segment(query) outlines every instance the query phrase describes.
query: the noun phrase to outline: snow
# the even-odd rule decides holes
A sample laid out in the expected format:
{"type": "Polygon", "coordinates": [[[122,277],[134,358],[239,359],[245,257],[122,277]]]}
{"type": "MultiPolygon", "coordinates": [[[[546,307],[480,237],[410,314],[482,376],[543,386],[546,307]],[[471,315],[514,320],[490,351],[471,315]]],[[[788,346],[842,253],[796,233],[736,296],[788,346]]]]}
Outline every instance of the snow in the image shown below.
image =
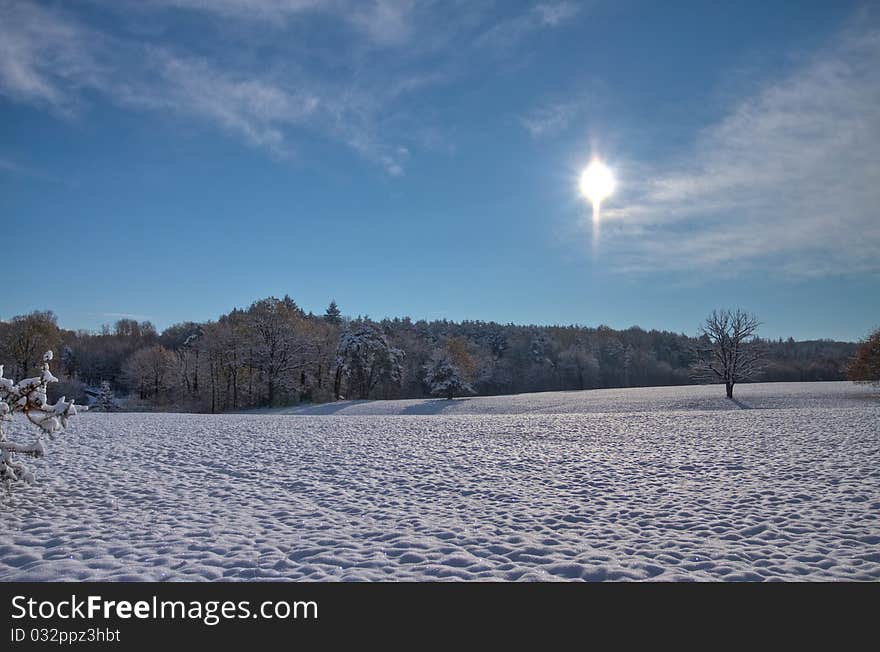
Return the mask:
{"type": "Polygon", "coordinates": [[[81,414],[50,455],[37,461],[38,483],[16,489],[4,506],[5,526],[0,536],[0,580],[678,580],[877,580],[880,576],[880,407],[875,390],[843,383],[737,385],[737,404],[727,400],[718,386],[588,391],[448,400],[348,402],[297,409],[295,414],[192,415],[93,413],[81,414]]]}
{"type": "Polygon", "coordinates": [[[427,414],[464,415],[613,413],[694,410],[769,409],[815,407],[864,407],[868,405],[880,406],[872,397],[877,396],[865,387],[846,382],[814,382],[810,383],[761,383],[736,385],[733,404],[724,396],[724,385],[705,385],[685,387],[663,387],[532,393],[508,396],[459,398],[452,401],[433,399],[422,399],[383,401],[341,401],[334,403],[255,411],[265,413],[305,415],[404,415],[427,414]]]}

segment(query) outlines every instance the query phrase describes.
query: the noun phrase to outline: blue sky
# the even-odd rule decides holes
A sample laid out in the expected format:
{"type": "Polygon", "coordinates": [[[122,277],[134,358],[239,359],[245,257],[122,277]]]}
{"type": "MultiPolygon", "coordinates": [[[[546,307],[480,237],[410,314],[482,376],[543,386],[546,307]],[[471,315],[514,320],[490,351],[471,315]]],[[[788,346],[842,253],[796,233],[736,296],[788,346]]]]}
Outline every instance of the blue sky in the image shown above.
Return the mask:
{"type": "Polygon", "coordinates": [[[128,314],[164,327],[181,320],[206,320],[263,296],[290,294],[306,309],[321,312],[334,297],[346,314],[646,327],[693,333],[704,314],[716,307],[743,307],[758,313],[769,337],[858,339],[880,320],[880,20],[869,4],[844,2],[641,2],[344,0],[182,0],[31,2],[0,0],[0,209],[5,229],[2,264],[26,277],[3,288],[0,319],[35,309],[53,309],[64,327],[93,329],[128,314]],[[577,175],[595,152],[616,172],[618,191],[604,204],[598,239],[594,239],[589,207],[577,192],[577,175]],[[52,270],[40,270],[42,255],[51,258],[52,270]]]}

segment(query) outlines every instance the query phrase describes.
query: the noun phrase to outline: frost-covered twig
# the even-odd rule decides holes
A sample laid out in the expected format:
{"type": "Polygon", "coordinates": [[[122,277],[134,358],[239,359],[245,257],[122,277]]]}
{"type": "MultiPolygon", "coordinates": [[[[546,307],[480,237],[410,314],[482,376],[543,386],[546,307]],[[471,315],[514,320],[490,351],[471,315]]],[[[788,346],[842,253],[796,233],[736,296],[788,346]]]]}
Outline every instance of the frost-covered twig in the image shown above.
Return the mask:
{"type": "MultiPolygon", "coordinates": [[[[49,364],[53,357],[52,351],[48,351],[44,354],[39,376],[22,380],[17,383],[3,377],[3,365],[0,365],[0,478],[8,487],[17,482],[34,482],[34,471],[16,458],[16,454],[38,458],[46,454],[46,446],[43,436],[54,438],[54,434],[66,428],[69,418],[78,414],[73,400],[67,402],[63,396],[54,404],[48,403],[47,394],[48,383],[59,382],[50,371],[49,364]],[[39,431],[36,441],[30,444],[24,444],[8,440],[4,422],[12,421],[15,412],[22,412],[30,422],[38,427],[39,431]]],[[[87,410],[82,405],[79,410],[87,410]]]]}

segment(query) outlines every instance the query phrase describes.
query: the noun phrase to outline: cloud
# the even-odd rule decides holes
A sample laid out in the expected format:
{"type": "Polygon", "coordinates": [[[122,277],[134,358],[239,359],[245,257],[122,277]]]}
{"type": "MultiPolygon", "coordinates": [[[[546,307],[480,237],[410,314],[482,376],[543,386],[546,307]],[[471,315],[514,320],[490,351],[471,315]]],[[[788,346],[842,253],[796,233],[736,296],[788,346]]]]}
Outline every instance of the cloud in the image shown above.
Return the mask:
{"type": "Polygon", "coordinates": [[[567,2],[544,3],[536,5],[534,9],[535,14],[539,17],[539,24],[554,27],[558,26],[577,15],[580,11],[581,7],[572,2],[567,2]]]}
{"type": "Polygon", "coordinates": [[[263,20],[281,21],[305,11],[319,9],[335,3],[324,0],[139,0],[138,4],[147,4],[161,7],[218,13],[223,15],[263,20]]]}
{"type": "Polygon", "coordinates": [[[489,9],[502,5],[469,2],[439,3],[428,0],[145,0],[138,2],[92,0],[93,13],[74,13],[71,5],[42,6],[28,1],[0,0],[0,93],[13,101],[34,105],[68,117],[86,118],[89,104],[103,100],[125,108],[171,112],[212,125],[252,146],[282,157],[296,154],[296,145],[305,132],[341,144],[394,176],[402,176],[415,148],[452,147],[433,113],[419,115],[409,100],[431,87],[470,75],[489,60],[486,47],[498,54],[534,32],[561,27],[579,11],[572,2],[542,2],[512,16],[496,17],[489,9]],[[175,40],[165,27],[183,12],[189,12],[202,30],[198,44],[175,40]],[[83,22],[100,14],[102,21],[83,22]]]}
{"type": "Polygon", "coordinates": [[[413,30],[412,22],[417,3],[413,0],[145,0],[147,4],[158,8],[186,10],[241,20],[269,23],[282,28],[294,21],[316,15],[325,15],[345,23],[369,39],[374,45],[385,47],[399,45],[407,41],[413,30]]]}
{"type": "Polygon", "coordinates": [[[130,82],[115,89],[115,100],[123,104],[157,110],[170,110],[215,124],[253,146],[263,148],[283,157],[291,154],[297,131],[315,133],[346,146],[364,158],[381,166],[391,176],[401,176],[410,151],[404,146],[386,142],[379,134],[380,115],[389,100],[377,92],[369,93],[354,87],[343,88],[297,77],[274,78],[270,75],[256,76],[224,70],[204,59],[180,55],[164,48],[146,51],[144,58],[149,73],[139,81],[130,82]]]}
{"type": "Polygon", "coordinates": [[[241,137],[251,145],[265,147],[280,154],[285,152],[285,127],[307,125],[322,101],[311,92],[290,90],[270,81],[220,70],[203,59],[177,56],[166,49],[151,50],[146,53],[146,64],[152,76],[147,79],[125,84],[114,89],[117,102],[155,109],[168,109],[206,119],[241,137]]]}
{"type": "Polygon", "coordinates": [[[537,140],[558,135],[562,133],[577,120],[585,115],[592,104],[587,94],[580,94],[573,98],[551,101],[540,105],[518,118],[519,123],[529,134],[532,138],[537,140]]]}
{"type": "Polygon", "coordinates": [[[59,13],[49,11],[32,4],[0,0],[0,15],[4,16],[0,24],[0,94],[15,100],[44,106],[58,113],[68,114],[75,109],[79,90],[97,85],[103,71],[91,54],[92,46],[100,39],[97,35],[71,22],[59,13]]]}
{"type": "Polygon", "coordinates": [[[543,3],[534,5],[528,10],[512,17],[498,22],[483,32],[476,40],[477,47],[503,53],[508,52],[524,39],[532,34],[541,30],[561,27],[580,13],[581,7],[573,2],[563,1],[559,2],[543,3]]]}
{"type": "Polygon", "coordinates": [[[121,312],[101,312],[100,316],[117,319],[128,319],[138,321],[147,321],[151,319],[148,315],[127,313],[121,312]]]}
{"type": "Polygon", "coordinates": [[[343,13],[353,25],[367,35],[374,44],[388,46],[397,45],[408,42],[413,33],[413,16],[415,5],[414,0],[376,0],[368,3],[360,2],[349,12],[343,13]]]}
{"type": "Polygon", "coordinates": [[[863,27],[844,30],[829,47],[806,60],[792,75],[762,84],[758,91],[734,104],[720,121],[704,130],[682,158],[646,166],[632,165],[620,181],[621,193],[604,207],[600,251],[621,271],[712,271],[726,276],[757,268],[793,276],[880,272],[880,110],[880,29],[863,27]]]}
{"type": "MultiPolygon", "coordinates": [[[[257,69],[251,63],[241,64],[234,56],[229,61],[203,57],[179,50],[162,41],[158,44],[97,32],[65,11],[44,8],[28,2],[0,2],[4,18],[0,25],[0,93],[13,100],[34,105],[68,117],[84,113],[88,102],[100,96],[120,107],[173,112],[212,124],[254,146],[284,157],[292,153],[298,132],[308,132],[341,144],[385,169],[392,176],[400,176],[409,151],[394,134],[379,134],[380,126],[395,100],[419,88],[425,77],[404,72],[387,81],[323,78],[299,69],[295,64],[257,69]]],[[[370,38],[391,41],[390,32],[381,35],[376,31],[400,22],[394,17],[410,2],[377,2],[353,12],[349,20],[363,22],[364,29],[374,30],[370,38]]],[[[251,7],[256,14],[284,16],[288,12],[324,9],[330,3],[304,2],[258,2],[251,7]]],[[[248,3],[231,0],[215,4],[186,0],[167,1],[162,5],[209,6],[212,11],[244,11],[248,3]]]]}
{"type": "Polygon", "coordinates": [[[520,123],[534,139],[556,134],[566,129],[580,111],[578,104],[573,102],[561,102],[544,105],[533,110],[526,115],[519,118],[520,123]]]}

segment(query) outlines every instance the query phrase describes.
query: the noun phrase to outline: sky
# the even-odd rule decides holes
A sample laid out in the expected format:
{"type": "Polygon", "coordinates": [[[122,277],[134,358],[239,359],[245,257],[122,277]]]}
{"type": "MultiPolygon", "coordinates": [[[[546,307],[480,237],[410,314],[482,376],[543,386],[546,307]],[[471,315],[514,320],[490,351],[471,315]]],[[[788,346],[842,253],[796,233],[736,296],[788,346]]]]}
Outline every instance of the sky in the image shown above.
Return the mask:
{"type": "Polygon", "coordinates": [[[347,315],[652,328],[695,334],[701,319],[715,307],[741,307],[759,315],[764,337],[860,339],[880,321],[880,10],[861,2],[696,2],[448,0],[95,0],[41,2],[0,0],[0,264],[12,272],[0,299],[0,320],[37,309],[52,309],[63,327],[94,329],[123,317],[152,320],[160,329],[179,321],[212,319],[264,296],[289,294],[306,310],[321,313],[333,298],[347,315]],[[590,205],[578,192],[578,175],[595,155],[612,169],[618,184],[594,227],[590,205]]]}

